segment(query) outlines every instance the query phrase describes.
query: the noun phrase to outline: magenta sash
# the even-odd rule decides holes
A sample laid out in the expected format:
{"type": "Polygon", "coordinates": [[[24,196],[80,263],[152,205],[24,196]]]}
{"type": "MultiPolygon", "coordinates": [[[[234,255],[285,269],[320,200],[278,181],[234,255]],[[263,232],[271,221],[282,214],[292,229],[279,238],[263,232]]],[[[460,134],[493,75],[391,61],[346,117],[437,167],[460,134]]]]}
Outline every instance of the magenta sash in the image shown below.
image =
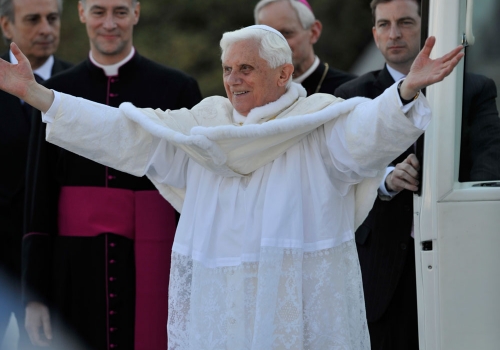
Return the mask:
{"type": "Polygon", "coordinates": [[[134,191],[114,188],[92,187],[70,187],[66,186],[61,188],[59,204],[59,235],[64,236],[72,236],[89,237],[109,232],[122,235],[135,241],[136,287],[135,320],[135,350],[167,349],[166,327],[168,314],[168,280],[170,269],[170,257],[176,227],[175,216],[175,211],[165,199],[156,191],[134,191]]]}

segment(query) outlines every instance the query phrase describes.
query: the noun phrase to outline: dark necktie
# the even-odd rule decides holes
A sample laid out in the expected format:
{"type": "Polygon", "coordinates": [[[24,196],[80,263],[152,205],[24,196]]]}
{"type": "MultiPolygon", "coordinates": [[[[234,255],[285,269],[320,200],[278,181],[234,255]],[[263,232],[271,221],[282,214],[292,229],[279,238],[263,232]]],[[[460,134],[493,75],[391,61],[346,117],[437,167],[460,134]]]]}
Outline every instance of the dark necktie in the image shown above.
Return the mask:
{"type": "MultiPolygon", "coordinates": [[[[25,102],[23,100],[22,102],[22,106],[25,118],[30,125],[31,121],[31,117],[33,112],[33,107],[25,102]]],[[[43,83],[44,81],[44,79],[38,75],[36,74],[34,74],[35,79],[37,83],[43,83]]]]}

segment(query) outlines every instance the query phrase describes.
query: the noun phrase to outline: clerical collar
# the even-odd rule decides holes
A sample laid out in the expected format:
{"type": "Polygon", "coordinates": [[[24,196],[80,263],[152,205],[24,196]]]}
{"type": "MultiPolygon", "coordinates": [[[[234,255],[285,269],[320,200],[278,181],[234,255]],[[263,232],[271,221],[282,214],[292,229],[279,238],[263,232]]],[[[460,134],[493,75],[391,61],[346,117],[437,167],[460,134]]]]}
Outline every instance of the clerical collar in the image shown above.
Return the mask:
{"type": "Polygon", "coordinates": [[[316,70],[319,65],[320,61],[318,57],[319,56],[315,56],[315,59],[313,63],[309,69],[297,78],[293,78],[293,82],[300,84],[306,79],[316,70]]]}
{"type": "Polygon", "coordinates": [[[406,75],[398,71],[386,64],[387,69],[389,72],[391,76],[394,80],[396,82],[406,77],[406,75]]]}
{"type": "Polygon", "coordinates": [[[89,52],[89,58],[94,65],[104,70],[106,76],[117,76],[118,74],[119,68],[125,64],[134,56],[135,52],[135,48],[133,46],[132,49],[128,55],[122,60],[114,64],[110,65],[104,65],[99,63],[94,59],[92,55],[92,51],[89,52]]]}
{"type": "MultiPolygon", "coordinates": [[[[38,75],[45,80],[49,79],[51,76],[51,74],[54,62],[54,57],[51,55],[46,61],[43,65],[34,70],[33,73],[38,75]]],[[[17,65],[18,61],[15,57],[11,51],[9,51],[10,58],[10,62],[17,65]]]]}

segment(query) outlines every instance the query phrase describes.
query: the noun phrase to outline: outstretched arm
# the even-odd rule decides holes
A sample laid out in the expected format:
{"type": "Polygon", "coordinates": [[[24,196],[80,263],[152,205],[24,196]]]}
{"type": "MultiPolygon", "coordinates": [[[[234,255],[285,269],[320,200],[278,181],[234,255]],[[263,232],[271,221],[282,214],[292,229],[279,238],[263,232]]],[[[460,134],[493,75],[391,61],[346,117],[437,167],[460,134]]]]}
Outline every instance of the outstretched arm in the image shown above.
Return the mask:
{"type": "Polygon", "coordinates": [[[23,100],[40,111],[45,112],[49,109],[54,99],[54,95],[52,91],[44,87],[36,82],[28,59],[23,54],[15,43],[10,43],[10,49],[18,61],[18,64],[12,64],[0,59],[0,89],[1,89],[23,100]]]}
{"type": "Polygon", "coordinates": [[[401,85],[400,94],[402,99],[410,100],[422,89],[435,83],[442,81],[445,77],[449,75],[464,55],[462,45],[458,46],[447,54],[434,60],[430,59],[430,54],[434,46],[436,39],[432,36],[427,39],[423,48],[415,59],[412,65],[409,73],[401,85]]]}

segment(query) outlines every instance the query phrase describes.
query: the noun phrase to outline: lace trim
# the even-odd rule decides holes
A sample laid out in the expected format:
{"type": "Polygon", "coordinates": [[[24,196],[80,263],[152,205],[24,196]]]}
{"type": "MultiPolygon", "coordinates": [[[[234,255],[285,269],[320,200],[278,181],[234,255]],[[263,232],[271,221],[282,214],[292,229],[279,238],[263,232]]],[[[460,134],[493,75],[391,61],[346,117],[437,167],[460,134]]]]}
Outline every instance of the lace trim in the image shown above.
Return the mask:
{"type": "Polygon", "coordinates": [[[220,349],[339,349],[369,349],[370,345],[365,313],[361,277],[355,244],[352,240],[333,248],[306,254],[299,249],[262,248],[259,263],[244,263],[235,267],[208,268],[186,256],[173,252],[170,278],[168,331],[169,349],[181,350],[220,349]]]}

